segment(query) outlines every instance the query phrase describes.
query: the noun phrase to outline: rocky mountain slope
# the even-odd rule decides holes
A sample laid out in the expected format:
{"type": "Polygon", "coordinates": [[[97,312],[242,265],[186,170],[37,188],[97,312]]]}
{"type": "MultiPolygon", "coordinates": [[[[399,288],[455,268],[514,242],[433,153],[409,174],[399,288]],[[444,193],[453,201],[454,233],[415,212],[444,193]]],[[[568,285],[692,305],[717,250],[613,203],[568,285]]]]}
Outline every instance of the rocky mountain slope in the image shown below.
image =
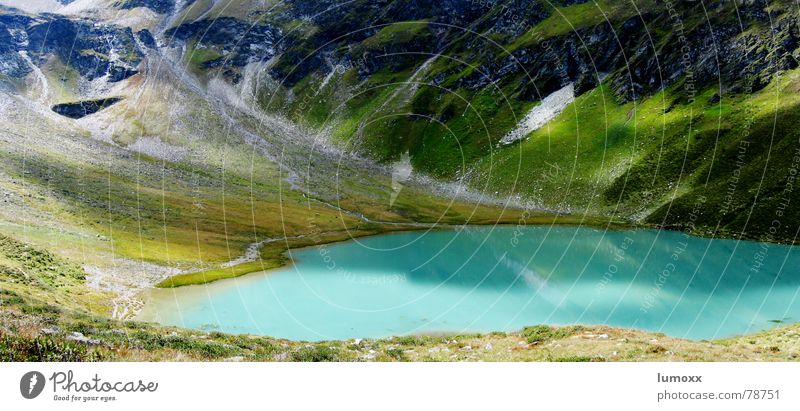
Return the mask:
{"type": "MultiPolygon", "coordinates": [[[[111,303],[91,309],[120,318],[131,316],[141,303],[135,294],[173,275],[222,269],[223,277],[261,270],[283,261],[282,251],[294,244],[313,244],[391,230],[423,228],[438,223],[515,221],[520,211],[505,212],[478,194],[461,194],[454,200],[446,187],[433,187],[426,180],[405,182],[402,192],[394,189],[390,167],[347,153],[317,134],[281,116],[258,109],[234,83],[198,75],[182,57],[184,44],[176,39],[173,47],[167,31],[191,5],[174,3],[165,13],[158,3],[77,1],[33,12],[16,7],[0,8],[0,157],[0,184],[3,206],[0,210],[0,233],[48,249],[84,267],[88,289],[113,295],[111,303]]],[[[253,41],[268,41],[272,29],[253,35],[253,41]]],[[[36,284],[18,285],[29,293],[43,292],[36,284]]],[[[0,274],[4,289],[14,279],[0,274]]]]}
{"type": "Polygon", "coordinates": [[[795,236],[797,215],[791,210],[775,233],[769,233],[775,206],[784,198],[797,201],[796,191],[782,192],[795,166],[797,139],[793,138],[798,48],[798,8],[790,1],[586,2],[358,1],[346,3],[296,0],[284,3],[239,2],[240,8],[214,7],[200,19],[179,24],[164,33],[175,43],[184,45],[183,57],[196,74],[209,79],[220,79],[252,97],[253,104],[316,130],[346,150],[388,163],[408,154],[416,172],[551,209],[616,215],[648,223],[686,227],[695,204],[706,204],[692,220],[706,233],[791,240],[795,236]],[[541,100],[571,84],[576,102],[546,126],[506,146],[504,139],[541,100]],[[742,168],[736,166],[741,146],[749,147],[741,155],[742,168]]]}

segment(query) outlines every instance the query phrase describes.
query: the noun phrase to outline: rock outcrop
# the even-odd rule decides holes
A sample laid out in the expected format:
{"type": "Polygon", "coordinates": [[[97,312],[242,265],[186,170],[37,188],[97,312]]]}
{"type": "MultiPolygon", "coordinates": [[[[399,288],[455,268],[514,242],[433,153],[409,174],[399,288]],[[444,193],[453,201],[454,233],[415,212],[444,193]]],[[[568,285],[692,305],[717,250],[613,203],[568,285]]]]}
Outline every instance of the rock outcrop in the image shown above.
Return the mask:
{"type": "Polygon", "coordinates": [[[57,104],[52,107],[52,110],[57,113],[66,117],[77,119],[93,114],[122,100],[122,98],[116,97],[107,98],[57,104]]]}
{"type": "Polygon", "coordinates": [[[106,76],[110,82],[118,82],[137,73],[137,67],[144,56],[136,43],[131,29],[110,25],[105,25],[86,19],[76,19],[58,15],[46,14],[33,17],[19,14],[0,14],[0,73],[12,78],[21,78],[31,72],[31,68],[23,59],[19,52],[26,52],[36,64],[42,64],[49,55],[55,55],[65,64],[71,67],[88,80],[106,76]]]}

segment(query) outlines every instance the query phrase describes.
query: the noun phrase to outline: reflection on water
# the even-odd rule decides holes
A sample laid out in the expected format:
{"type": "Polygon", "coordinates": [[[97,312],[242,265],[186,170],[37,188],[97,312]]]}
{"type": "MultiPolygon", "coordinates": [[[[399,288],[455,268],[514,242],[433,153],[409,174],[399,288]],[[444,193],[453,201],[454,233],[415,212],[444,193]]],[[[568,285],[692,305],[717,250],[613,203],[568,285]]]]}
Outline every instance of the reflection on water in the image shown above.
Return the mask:
{"type": "Polygon", "coordinates": [[[650,230],[609,231],[563,226],[507,227],[472,227],[461,230],[389,234],[292,252],[295,266],[205,285],[153,291],[139,318],[179,326],[307,340],[377,337],[412,333],[511,330],[534,324],[599,324],[646,329],[680,337],[709,339],[762,330],[782,321],[795,321],[799,312],[800,258],[795,247],[742,241],[702,239],[675,232],[650,230]]]}

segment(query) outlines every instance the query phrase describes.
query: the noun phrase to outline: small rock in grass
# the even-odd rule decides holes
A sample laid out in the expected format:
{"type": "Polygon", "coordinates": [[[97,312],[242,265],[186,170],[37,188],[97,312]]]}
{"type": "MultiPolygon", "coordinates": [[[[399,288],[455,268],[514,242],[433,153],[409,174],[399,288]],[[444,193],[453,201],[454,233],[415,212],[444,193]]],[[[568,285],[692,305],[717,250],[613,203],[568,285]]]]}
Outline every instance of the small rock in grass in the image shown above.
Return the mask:
{"type": "Polygon", "coordinates": [[[98,345],[101,343],[100,340],[95,339],[91,339],[85,336],[79,332],[74,332],[65,338],[68,340],[89,345],[98,345]]]}

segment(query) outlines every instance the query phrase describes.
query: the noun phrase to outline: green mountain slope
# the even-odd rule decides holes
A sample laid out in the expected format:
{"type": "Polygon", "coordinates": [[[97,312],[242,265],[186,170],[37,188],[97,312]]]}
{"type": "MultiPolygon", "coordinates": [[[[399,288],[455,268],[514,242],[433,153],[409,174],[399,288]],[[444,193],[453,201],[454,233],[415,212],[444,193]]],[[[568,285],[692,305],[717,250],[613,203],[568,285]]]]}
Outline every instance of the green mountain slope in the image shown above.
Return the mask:
{"type": "MultiPolygon", "coordinates": [[[[565,1],[551,4],[502,1],[495,3],[456,1],[432,4],[410,1],[359,1],[342,8],[331,2],[292,1],[287,6],[250,15],[251,23],[280,30],[268,59],[250,54],[244,66],[240,50],[197,68],[201,75],[222,78],[253,93],[263,111],[278,113],[318,131],[344,149],[388,164],[407,152],[416,172],[546,209],[615,216],[644,223],[687,228],[699,233],[792,241],[799,221],[790,206],[776,217],[776,204],[800,201],[796,190],[782,190],[794,173],[797,142],[794,132],[799,9],[789,1],[718,2],[604,2],[565,1]],[[573,84],[578,98],[559,117],[512,145],[500,143],[542,99],[567,84],[573,84]],[[258,63],[261,77],[248,83],[248,70],[258,63]],[[774,216],[783,222],[772,230],[774,216]]],[[[186,24],[173,31],[177,40],[225,51],[229,44],[210,22],[186,24]]],[[[239,33],[230,37],[243,40],[248,35],[239,33]]]]}

